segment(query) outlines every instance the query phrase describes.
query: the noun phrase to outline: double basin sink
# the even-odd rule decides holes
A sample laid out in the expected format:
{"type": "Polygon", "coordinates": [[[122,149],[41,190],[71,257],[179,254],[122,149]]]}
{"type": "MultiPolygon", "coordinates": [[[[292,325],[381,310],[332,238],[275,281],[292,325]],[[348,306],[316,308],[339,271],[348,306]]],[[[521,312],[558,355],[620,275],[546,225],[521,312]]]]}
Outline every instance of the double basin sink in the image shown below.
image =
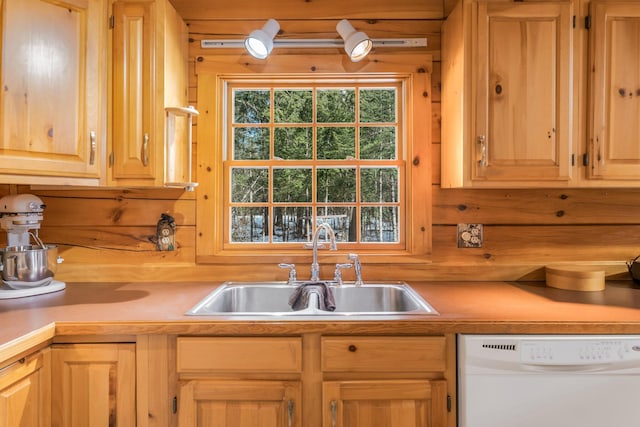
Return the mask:
{"type": "Polygon", "coordinates": [[[333,294],[335,302],[335,311],[322,310],[318,294],[309,294],[307,307],[294,311],[289,304],[289,298],[296,289],[296,284],[288,284],[284,282],[225,282],[208,295],[185,314],[199,316],[231,316],[269,318],[299,318],[313,319],[317,317],[334,319],[375,318],[411,315],[438,315],[438,312],[406,283],[368,283],[358,286],[352,284],[332,285],[332,282],[326,282],[327,286],[333,294]]]}

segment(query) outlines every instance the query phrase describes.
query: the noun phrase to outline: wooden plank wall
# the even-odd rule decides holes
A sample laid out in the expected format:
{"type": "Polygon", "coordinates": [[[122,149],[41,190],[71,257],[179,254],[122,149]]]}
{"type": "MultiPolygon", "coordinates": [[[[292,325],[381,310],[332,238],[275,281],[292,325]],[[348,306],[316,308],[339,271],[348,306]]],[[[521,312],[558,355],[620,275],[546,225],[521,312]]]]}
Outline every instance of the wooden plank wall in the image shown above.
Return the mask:
{"type": "MultiPolygon", "coordinates": [[[[173,0],[174,4],[189,25],[191,62],[190,103],[196,105],[197,81],[193,65],[202,51],[198,42],[203,38],[239,38],[271,17],[278,19],[286,30],[284,37],[335,37],[334,27],[337,19],[350,18],[355,27],[366,31],[373,37],[428,37],[428,49],[434,60],[432,99],[433,103],[433,264],[391,270],[385,266],[364,266],[365,279],[424,280],[543,280],[543,266],[548,263],[593,261],[602,263],[611,277],[627,277],[625,262],[640,253],[640,190],[610,189],[522,190],[445,190],[440,188],[440,41],[442,21],[453,5],[453,1],[414,0],[356,1],[327,0],[322,2],[303,0],[284,0],[275,5],[256,0],[239,3],[205,0],[173,0]],[[457,246],[457,223],[484,223],[484,243],[482,248],[460,250],[457,246]]],[[[30,192],[40,195],[47,204],[41,235],[47,243],[58,243],[65,261],[59,268],[58,277],[66,281],[227,280],[285,279],[284,273],[274,266],[248,272],[246,267],[195,264],[196,207],[198,194],[172,190],[111,189],[107,190],[39,188],[5,186],[0,189],[5,192],[30,192]],[[156,224],[162,213],[168,213],[176,219],[178,248],[171,252],[157,252],[153,240],[156,224]]],[[[197,122],[194,128],[194,147],[197,159],[197,122]]]]}

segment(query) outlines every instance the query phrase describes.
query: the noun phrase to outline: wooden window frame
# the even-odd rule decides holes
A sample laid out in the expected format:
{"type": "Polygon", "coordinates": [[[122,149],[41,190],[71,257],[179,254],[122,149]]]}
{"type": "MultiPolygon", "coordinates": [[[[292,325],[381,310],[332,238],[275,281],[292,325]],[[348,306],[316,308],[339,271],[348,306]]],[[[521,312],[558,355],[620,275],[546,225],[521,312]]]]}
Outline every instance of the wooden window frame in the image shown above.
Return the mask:
{"type": "MultiPolygon", "coordinates": [[[[229,211],[230,207],[266,207],[271,214],[273,208],[280,207],[307,206],[311,208],[313,218],[316,218],[317,212],[325,204],[313,197],[309,202],[287,203],[275,202],[270,199],[262,203],[239,203],[230,201],[230,188],[229,177],[231,168],[255,168],[273,170],[281,168],[306,168],[313,171],[326,168],[339,167],[351,168],[355,171],[356,189],[360,187],[360,177],[357,172],[373,167],[387,167],[397,169],[399,178],[397,202],[375,203],[363,202],[357,197],[361,194],[356,192],[356,199],[352,202],[338,202],[328,204],[332,207],[346,206],[355,207],[360,214],[356,222],[359,226],[356,232],[360,239],[362,231],[362,208],[370,206],[390,206],[399,208],[401,214],[398,223],[398,242],[339,242],[340,249],[358,251],[373,249],[391,251],[405,248],[405,222],[407,207],[404,184],[407,178],[405,166],[403,121],[404,107],[399,105],[394,127],[397,131],[396,158],[379,160],[358,158],[352,160],[338,159],[322,159],[314,158],[302,160],[279,160],[271,158],[263,160],[233,160],[233,129],[248,126],[272,131],[279,127],[288,127],[286,123],[282,124],[273,122],[254,124],[234,123],[230,114],[226,114],[225,126],[226,130],[224,161],[225,178],[224,193],[224,208],[227,213],[224,224],[224,248],[231,250],[270,251],[288,249],[296,250],[303,247],[304,242],[231,242],[230,235],[231,228],[229,211]]],[[[351,77],[338,82],[334,77],[327,83],[316,77],[312,80],[305,76],[288,76],[283,80],[266,79],[262,82],[247,84],[240,80],[229,78],[227,82],[227,111],[233,110],[231,93],[235,90],[269,90],[271,97],[276,90],[283,88],[298,89],[309,89],[313,92],[324,89],[349,88],[357,92],[361,89],[380,88],[396,90],[398,104],[403,103],[405,79],[391,78],[382,79],[378,76],[356,82],[351,77]]],[[[370,124],[360,122],[357,116],[353,122],[345,123],[319,123],[314,120],[304,126],[313,130],[323,126],[354,128],[355,132],[355,149],[357,152],[359,138],[357,130],[370,124]]],[[[312,177],[312,193],[316,195],[317,183],[312,177]]],[[[272,179],[269,180],[268,194],[273,195],[272,179]]],[[[274,215],[270,215],[270,236],[273,226],[274,215]]],[[[273,136],[270,141],[270,145],[274,144],[273,136]]],[[[314,148],[318,144],[315,139],[314,148]]]]}
{"type": "Polygon", "coordinates": [[[404,127],[405,193],[406,200],[403,206],[406,211],[403,236],[404,248],[390,249],[383,244],[377,247],[355,249],[350,245],[339,245],[338,252],[323,252],[323,258],[329,262],[343,262],[346,253],[356,251],[366,263],[429,263],[431,254],[431,102],[430,98],[432,61],[430,55],[413,53],[404,54],[376,54],[361,63],[356,64],[345,61],[343,55],[275,55],[264,61],[237,55],[213,55],[199,58],[196,63],[198,108],[200,112],[197,122],[197,187],[196,238],[196,262],[204,264],[256,264],[286,262],[307,262],[311,254],[301,243],[298,247],[272,245],[262,250],[254,245],[242,248],[225,249],[224,234],[225,221],[224,172],[226,82],[231,79],[235,80],[244,79],[247,83],[269,79],[281,79],[288,76],[313,80],[316,76],[324,82],[329,80],[358,82],[376,76],[383,80],[402,80],[406,104],[402,106],[406,123],[404,127]]]}

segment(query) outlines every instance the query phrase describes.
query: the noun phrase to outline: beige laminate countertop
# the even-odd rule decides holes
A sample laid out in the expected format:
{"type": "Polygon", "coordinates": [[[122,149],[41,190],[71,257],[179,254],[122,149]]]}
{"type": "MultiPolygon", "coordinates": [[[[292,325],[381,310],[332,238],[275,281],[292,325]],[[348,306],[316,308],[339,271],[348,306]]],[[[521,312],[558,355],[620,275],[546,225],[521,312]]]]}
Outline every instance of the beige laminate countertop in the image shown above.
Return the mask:
{"type": "Polygon", "coordinates": [[[31,297],[0,300],[0,362],[25,350],[35,342],[62,336],[100,335],[177,334],[231,335],[292,334],[315,332],[339,334],[352,333],[365,334],[492,333],[583,333],[640,334],[640,289],[633,288],[630,281],[608,281],[604,292],[578,292],[549,288],[542,282],[411,282],[412,287],[419,293],[439,312],[440,316],[402,316],[392,320],[342,320],[338,321],[278,320],[242,320],[220,317],[188,316],[183,314],[222,282],[167,283],[68,283],[64,291],[31,297]]]}

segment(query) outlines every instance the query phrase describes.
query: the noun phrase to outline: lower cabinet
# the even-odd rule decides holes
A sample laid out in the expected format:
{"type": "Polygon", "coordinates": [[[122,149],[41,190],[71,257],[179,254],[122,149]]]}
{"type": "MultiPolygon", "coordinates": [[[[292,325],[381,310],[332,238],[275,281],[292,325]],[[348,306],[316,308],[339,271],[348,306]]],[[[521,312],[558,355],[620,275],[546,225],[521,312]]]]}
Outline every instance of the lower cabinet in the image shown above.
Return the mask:
{"type": "Polygon", "coordinates": [[[413,427],[445,427],[451,422],[447,408],[446,355],[446,338],[442,336],[401,337],[395,336],[322,336],[316,333],[294,337],[177,337],[178,417],[180,427],[203,426],[236,427],[413,427]]]}
{"type": "Polygon", "coordinates": [[[239,427],[268,426],[287,426],[302,425],[295,420],[300,420],[301,384],[296,381],[243,380],[239,381],[211,380],[194,380],[186,383],[180,389],[180,397],[179,426],[230,426],[239,427]]]}
{"type": "Polygon", "coordinates": [[[51,423],[51,396],[50,392],[51,368],[51,355],[49,349],[47,348],[4,366],[0,366],[0,426],[13,427],[49,427],[51,423]]]}
{"type": "Polygon", "coordinates": [[[125,343],[83,344],[53,344],[52,349],[52,380],[51,384],[52,404],[52,426],[136,426],[136,365],[135,344],[125,343]]]}
{"type": "Polygon", "coordinates": [[[323,427],[365,426],[370,427],[439,427],[447,425],[447,386],[443,376],[446,369],[446,338],[442,336],[401,337],[396,336],[340,336],[321,338],[321,367],[325,380],[322,385],[323,427]]]}
{"type": "Polygon", "coordinates": [[[323,427],[357,426],[382,427],[392,426],[405,427],[419,427],[442,426],[446,425],[447,416],[446,403],[446,382],[442,380],[384,380],[368,381],[331,381],[323,383],[323,406],[326,410],[323,414],[323,427]]]}
{"type": "Polygon", "coordinates": [[[177,371],[179,376],[178,419],[179,426],[270,427],[285,427],[302,426],[301,415],[302,390],[300,379],[302,368],[302,338],[296,337],[177,337],[177,371]]]}
{"type": "Polygon", "coordinates": [[[138,336],[133,343],[57,343],[0,367],[0,426],[15,427],[81,426],[196,427],[450,427],[455,425],[455,413],[448,410],[450,394],[455,395],[454,367],[447,363],[455,359],[453,341],[450,336],[324,336],[320,333],[307,333],[295,336],[194,336],[152,335],[138,336]]]}

